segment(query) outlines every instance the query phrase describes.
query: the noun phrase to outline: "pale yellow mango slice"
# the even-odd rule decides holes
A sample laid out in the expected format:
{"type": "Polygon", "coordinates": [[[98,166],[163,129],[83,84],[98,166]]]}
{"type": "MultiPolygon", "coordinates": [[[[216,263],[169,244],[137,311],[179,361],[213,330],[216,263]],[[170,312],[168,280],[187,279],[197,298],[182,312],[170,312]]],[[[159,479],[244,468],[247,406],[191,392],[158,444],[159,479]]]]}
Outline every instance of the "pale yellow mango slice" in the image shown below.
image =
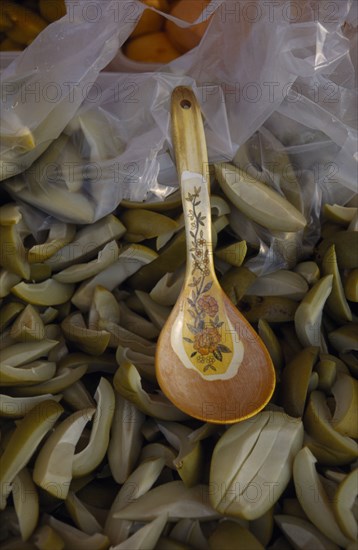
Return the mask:
{"type": "Polygon", "coordinates": [[[0,488],[1,494],[0,509],[5,509],[7,498],[11,491],[11,485],[16,475],[25,467],[37,448],[39,444],[48,431],[53,427],[56,421],[63,412],[63,408],[54,400],[48,400],[40,403],[31,409],[18,425],[10,438],[4,451],[0,458],[0,488]]]}

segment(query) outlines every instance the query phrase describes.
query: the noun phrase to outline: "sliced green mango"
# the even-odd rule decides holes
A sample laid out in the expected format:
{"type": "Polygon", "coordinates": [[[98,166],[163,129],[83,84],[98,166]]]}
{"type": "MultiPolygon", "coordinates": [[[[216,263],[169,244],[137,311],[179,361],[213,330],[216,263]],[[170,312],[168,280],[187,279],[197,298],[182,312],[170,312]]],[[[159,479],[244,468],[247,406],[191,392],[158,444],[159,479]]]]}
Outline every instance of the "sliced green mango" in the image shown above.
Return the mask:
{"type": "Polygon", "coordinates": [[[31,264],[43,262],[58,252],[59,250],[72,241],[76,233],[76,226],[72,224],[68,224],[57,220],[54,220],[51,224],[47,240],[41,244],[35,245],[28,250],[28,259],[31,264]]]}
{"type": "Polygon", "coordinates": [[[74,238],[71,242],[62,248],[54,255],[45,262],[51,266],[52,270],[57,271],[61,270],[77,263],[92,259],[106,244],[113,240],[122,237],[125,232],[125,228],[121,222],[112,214],[101,219],[94,223],[86,225],[79,229],[74,238]]]}
{"type": "Polygon", "coordinates": [[[289,232],[301,230],[306,226],[306,220],[302,214],[287,200],[267,185],[257,180],[239,168],[227,163],[215,165],[215,173],[221,187],[224,192],[234,205],[248,217],[254,221],[271,230],[289,232]]]}
{"type": "Polygon", "coordinates": [[[14,479],[12,492],[15,510],[18,518],[22,540],[27,541],[31,536],[37,525],[39,517],[39,499],[37,491],[30,472],[26,467],[19,471],[19,472],[14,479]]]}
{"type": "Polygon", "coordinates": [[[29,411],[23,419],[18,424],[0,458],[0,488],[1,494],[0,509],[5,509],[7,498],[11,491],[12,482],[18,473],[25,467],[44,437],[52,428],[59,417],[63,412],[63,408],[54,400],[49,400],[39,403],[29,411]]]}
{"type": "Polygon", "coordinates": [[[333,275],[326,275],[317,282],[309,291],[299,305],[294,316],[295,328],[298,338],[303,346],[322,346],[322,335],[321,330],[323,309],[327,299],[332,291],[333,279],[333,275]]]}
{"type": "Polygon", "coordinates": [[[33,478],[36,484],[49,493],[59,499],[65,500],[68,494],[72,473],[73,459],[76,445],[79,440],[85,426],[94,414],[95,409],[84,409],[74,413],[61,422],[51,434],[42,447],[36,459],[33,474],[33,478]]]}
{"type": "Polygon", "coordinates": [[[216,510],[223,515],[230,515],[249,520],[256,519],[269,510],[279,498],[289,482],[292,474],[292,467],[293,459],[302,445],[303,439],[303,426],[301,421],[288,416],[278,411],[264,411],[257,415],[254,422],[247,420],[232,426],[223,434],[216,445],[212,457],[210,475],[211,501],[216,510]]]}
{"type": "Polygon", "coordinates": [[[296,489],[296,493],[302,507],[310,521],[329,539],[339,546],[346,547],[348,541],[337,523],[326,493],[317,473],[315,466],[317,460],[308,448],[304,447],[298,453],[295,458],[293,468],[293,477],[296,489]]]}
{"type": "Polygon", "coordinates": [[[322,262],[322,275],[333,275],[332,286],[331,292],[326,301],[326,307],[332,318],[340,322],[348,322],[352,320],[352,313],[346,299],[336,257],[335,248],[334,243],[325,253],[322,262]]]}
{"type": "Polygon", "coordinates": [[[153,238],[171,231],[175,231],[177,227],[177,223],[169,217],[159,213],[144,209],[136,209],[134,210],[128,210],[123,213],[120,218],[126,229],[125,240],[134,243],[153,238]]]}
{"type": "Polygon", "coordinates": [[[45,331],[44,324],[37,309],[29,304],[23,310],[14,322],[11,328],[10,334],[13,339],[24,342],[44,339],[45,335],[45,331]]]}
{"type": "Polygon", "coordinates": [[[11,291],[14,294],[19,298],[33,305],[48,306],[53,306],[63,304],[70,300],[74,290],[74,285],[60,283],[55,280],[50,278],[40,283],[28,283],[22,282],[14,286],[11,291]]]}
{"type": "Polygon", "coordinates": [[[90,438],[87,446],[79,452],[74,454],[72,464],[72,474],[74,477],[83,476],[95,470],[106,455],[110,437],[110,432],[115,406],[115,395],[111,384],[106,378],[102,377],[96,390],[94,397],[97,404],[92,427],[90,438]]]}
{"type": "Polygon", "coordinates": [[[285,409],[288,414],[294,417],[302,417],[303,415],[313,368],[317,360],[319,352],[319,347],[307,347],[297,354],[286,366],[283,370],[281,382],[282,402],[285,409]]]}

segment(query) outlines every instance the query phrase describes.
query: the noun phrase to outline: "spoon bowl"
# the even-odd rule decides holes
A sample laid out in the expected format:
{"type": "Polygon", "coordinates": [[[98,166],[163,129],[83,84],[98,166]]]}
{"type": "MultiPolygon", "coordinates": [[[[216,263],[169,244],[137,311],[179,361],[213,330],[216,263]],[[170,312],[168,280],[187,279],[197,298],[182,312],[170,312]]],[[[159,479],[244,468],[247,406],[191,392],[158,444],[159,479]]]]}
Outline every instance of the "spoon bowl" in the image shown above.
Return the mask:
{"type": "Polygon", "coordinates": [[[192,417],[212,423],[232,423],[251,417],[260,411],[270,400],[275,386],[275,371],[269,354],[261,339],[241,313],[234,306],[221,288],[215,273],[212,248],[208,161],[203,123],[200,108],[193,91],[189,88],[181,86],[173,91],[171,104],[172,134],[184,213],[187,249],[186,275],[181,293],[159,337],[155,359],[157,379],[164,394],[180,409],[192,417]]]}

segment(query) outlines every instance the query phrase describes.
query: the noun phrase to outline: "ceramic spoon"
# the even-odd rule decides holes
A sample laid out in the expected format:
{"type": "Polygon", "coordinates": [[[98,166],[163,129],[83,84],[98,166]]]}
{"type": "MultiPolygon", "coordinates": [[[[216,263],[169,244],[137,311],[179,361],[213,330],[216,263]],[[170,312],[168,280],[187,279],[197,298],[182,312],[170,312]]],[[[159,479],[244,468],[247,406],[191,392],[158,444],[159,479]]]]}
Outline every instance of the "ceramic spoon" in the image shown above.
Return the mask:
{"type": "Polygon", "coordinates": [[[221,289],[214,270],[212,246],[208,162],[205,137],[200,107],[192,90],[186,87],[178,87],[173,91],[171,108],[172,132],[177,168],[181,191],[185,222],[187,249],[186,277],[182,291],[159,337],[156,354],[156,371],[159,384],[166,396],[179,408],[192,417],[214,423],[233,423],[252,416],[261,410],[271,398],[275,384],[275,371],[268,352],[258,335],[221,289]]]}

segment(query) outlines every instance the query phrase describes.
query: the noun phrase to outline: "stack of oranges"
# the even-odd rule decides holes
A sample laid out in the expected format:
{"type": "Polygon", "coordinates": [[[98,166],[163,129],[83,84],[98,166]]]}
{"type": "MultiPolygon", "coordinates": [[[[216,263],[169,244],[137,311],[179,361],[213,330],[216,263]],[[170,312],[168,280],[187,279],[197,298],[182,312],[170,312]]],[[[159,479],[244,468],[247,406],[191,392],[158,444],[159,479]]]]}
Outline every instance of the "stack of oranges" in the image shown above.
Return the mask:
{"type": "MultiPolygon", "coordinates": [[[[199,43],[208,25],[208,19],[189,28],[182,28],[159,14],[149,9],[145,9],[132,33],[122,48],[123,53],[131,60],[150,63],[168,63],[194,47],[199,43]]],[[[65,15],[66,11],[65,0],[1,0],[0,13],[0,51],[17,51],[26,48],[47,25],[65,15]]],[[[162,12],[170,14],[189,23],[198,19],[210,0],[140,0],[145,4],[162,12]]]]}
{"type": "MultiPolygon", "coordinates": [[[[123,47],[123,51],[126,56],[134,61],[154,63],[167,63],[193,48],[199,43],[208,25],[208,20],[199,23],[189,28],[182,28],[154,11],[145,9],[136,27],[123,47]]],[[[190,23],[198,19],[210,0],[179,0],[175,1],[165,0],[142,0],[146,5],[172,15],[190,23]]]]}

